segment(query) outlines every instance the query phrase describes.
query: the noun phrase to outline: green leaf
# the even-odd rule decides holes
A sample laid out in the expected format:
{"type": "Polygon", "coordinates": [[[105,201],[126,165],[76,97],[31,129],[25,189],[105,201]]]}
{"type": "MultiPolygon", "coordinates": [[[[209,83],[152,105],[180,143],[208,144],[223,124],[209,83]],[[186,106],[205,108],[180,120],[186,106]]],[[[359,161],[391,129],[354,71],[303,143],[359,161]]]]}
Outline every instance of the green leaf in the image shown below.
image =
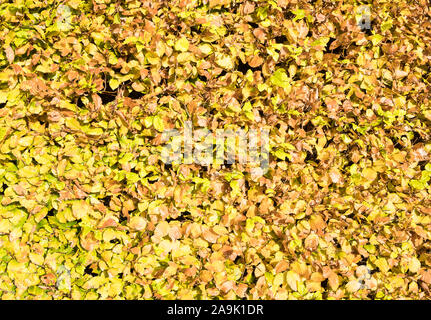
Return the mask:
{"type": "Polygon", "coordinates": [[[287,74],[285,69],[281,68],[280,68],[276,70],[271,77],[270,80],[272,84],[286,89],[290,89],[290,83],[289,78],[287,74]]]}

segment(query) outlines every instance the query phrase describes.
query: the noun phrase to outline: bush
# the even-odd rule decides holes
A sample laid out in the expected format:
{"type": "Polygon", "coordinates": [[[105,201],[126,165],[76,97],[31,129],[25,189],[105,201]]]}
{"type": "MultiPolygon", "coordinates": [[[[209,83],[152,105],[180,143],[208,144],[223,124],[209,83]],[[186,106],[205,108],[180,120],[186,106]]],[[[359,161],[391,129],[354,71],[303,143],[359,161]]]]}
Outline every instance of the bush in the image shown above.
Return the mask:
{"type": "MultiPolygon", "coordinates": [[[[374,1],[364,8],[359,1],[245,0],[202,0],[145,1],[132,0],[54,1],[24,0],[0,3],[1,26],[0,31],[0,297],[6,299],[427,299],[430,295],[431,271],[430,238],[431,208],[430,185],[430,58],[430,14],[428,1],[374,1]],[[268,133],[268,140],[257,139],[255,154],[261,167],[242,161],[240,153],[214,161],[215,150],[208,151],[210,163],[201,162],[196,155],[205,146],[200,139],[214,142],[217,130],[245,133],[250,144],[250,132],[268,133]],[[165,161],[163,153],[168,145],[174,150],[195,150],[194,158],[165,161]],[[183,138],[188,125],[193,127],[194,144],[183,138]],[[166,132],[176,133],[168,140],[166,132]]],[[[238,135],[221,143],[226,150],[235,149],[238,135]]]]}

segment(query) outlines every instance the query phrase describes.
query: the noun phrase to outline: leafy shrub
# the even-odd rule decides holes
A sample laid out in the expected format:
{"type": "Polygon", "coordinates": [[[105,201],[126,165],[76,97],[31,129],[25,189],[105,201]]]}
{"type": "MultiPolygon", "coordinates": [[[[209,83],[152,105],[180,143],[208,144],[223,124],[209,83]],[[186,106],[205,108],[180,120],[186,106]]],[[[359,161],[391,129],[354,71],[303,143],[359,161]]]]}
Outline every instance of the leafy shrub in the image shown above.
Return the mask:
{"type": "Polygon", "coordinates": [[[2,299],[370,299],[429,298],[431,278],[430,229],[431,218],[430,177],[430,87],[431,31],[429,1],[369,1],[369,17],[358,11],[361,1],[243,0],[175,0],[171,1],[133,0],[54,1],[18,0],[0,3],[0,203],[0,295],[2,299]],[[164,131],[171,129],[183,130],[185,121],[213,130],[266,128],[270,131],[268,169],[262,176],[252,176],[249,166],[239,163],[202,165],[182,162],[164,163],[161,158],[164,131]]]}

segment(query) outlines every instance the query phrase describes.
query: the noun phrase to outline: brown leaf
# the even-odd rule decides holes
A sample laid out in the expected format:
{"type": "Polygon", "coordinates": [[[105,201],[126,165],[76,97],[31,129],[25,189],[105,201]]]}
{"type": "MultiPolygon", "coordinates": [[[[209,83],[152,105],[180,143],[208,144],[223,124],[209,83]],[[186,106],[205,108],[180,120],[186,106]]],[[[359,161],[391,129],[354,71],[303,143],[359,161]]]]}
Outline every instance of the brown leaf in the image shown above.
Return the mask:
{"type": "Polygon", "coordinates": [[[9,46],[8,45],[5,49],[6,57],[10,65],[14,61],[15,55],[13,49],[9,46]]]}

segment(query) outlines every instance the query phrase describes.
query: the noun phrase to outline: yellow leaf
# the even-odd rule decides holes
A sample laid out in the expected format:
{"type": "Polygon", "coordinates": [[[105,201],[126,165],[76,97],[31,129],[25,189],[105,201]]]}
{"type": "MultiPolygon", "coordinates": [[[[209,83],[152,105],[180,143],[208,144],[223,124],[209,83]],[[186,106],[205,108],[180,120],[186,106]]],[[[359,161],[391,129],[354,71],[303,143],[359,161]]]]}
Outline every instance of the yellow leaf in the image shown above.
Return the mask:
{"type": "Polygon", "coordinates": [[[389,270],[389,266],[385,258],[380,258],[375,261],[375,265],[384,273],[385,273],[389,270]]]}
{"type": "Polygon", "coordinates": [[[361,285],[358,280],[351,280],[353,281],[349,281],[346,285],[346,290],[349,292],[355,292],[359,290],[361,285]]]}
{"type": "Polygon", "coordinates": [[[80,219],[84,217],[88,214],[90,210],[89,206],[85,201],[81,200],[73,202],[72,207],[72,212],[73,216],[77,219],[80,219]]]}
{"type": "Polygon", "coordinates": [[[416,273],[420,270],[421,266],[421,264],[419,260],[416,258],[414,257],[410,260],[409,265],[409,269],[412,273],[416,273]]]}
{"type": "Polygon", "coordinates": [[[132,228],[139,231],[143,230],[146,228],[147,222],[143,217],[138,216],[134,216],[130,219],[129,226],[132,228]]]}
{"type": "Polygon", "coordinates": [[[109,80],[109,85],[112,90],[113,90],[117,89],[120,83],[120,81],[116,79],[113,78],[109,80]]]}
{"type": "Polygon", "coordinates": [[[297,291],[297,284],[300,280],[300,276],[296,273],[292,271],[287,271],[286,274],[286,281],[287,283],[293,291],[297,291]]]}
{"type": "Polygon", "coordinates": [[[66,126],[71,129],[76,130],[80,130],[80,128],[81,128],[78,120],[74,118],[68,118],[65,122],[66,126]]]}
{"type": "Polygon", "coordinates": [[[215,56],[215,62],[221,67],[228,70],[233,69],[234,65],[234,64],[231,57],[227,55],[219,53],[216,53],[215,56]]]}
{"type": "Polygon", "coordinates": [[[189,48],[189,43],[186,37],[183,37],[176,41],[175,46],[175,50],[184,52],[188,50],[189,48]]]}
{"type": "Polygon", "coordinates": [[[35,264],[38,265],[42,265],[44,261],[44,259],[43,255],[37,254],[30,252],[29,255],[30,261],[35,264]]]}
{"type": "Polygon", "coordinates": [[[201,52],[205,55],[208,55],[212,53],[213,51],[211,45],[207,44],[203,44],[198,47],[201,52]]]}
{"type": "Polygon", "coordinates": [[[157,131],[162,132],[164,129],[164,125],[163,121],[160,116],[155,116],[153,119],[153,123],[154,127],[157,131]]]}
{"type": "Polygon", "coordinates": [[[156,227],[154,231],[154,235],[155,235],[158,237],[163,237],[167,235],[169,230],[169,223],[165,221],[161,221],[156,227]]]}
{"type": "Polygon", "coordinates": [[[371,168],[365,168],[362,172],[363,177],[370,181],[370,182],[375,180],[377,177],[377,172],[371,168]]]}

